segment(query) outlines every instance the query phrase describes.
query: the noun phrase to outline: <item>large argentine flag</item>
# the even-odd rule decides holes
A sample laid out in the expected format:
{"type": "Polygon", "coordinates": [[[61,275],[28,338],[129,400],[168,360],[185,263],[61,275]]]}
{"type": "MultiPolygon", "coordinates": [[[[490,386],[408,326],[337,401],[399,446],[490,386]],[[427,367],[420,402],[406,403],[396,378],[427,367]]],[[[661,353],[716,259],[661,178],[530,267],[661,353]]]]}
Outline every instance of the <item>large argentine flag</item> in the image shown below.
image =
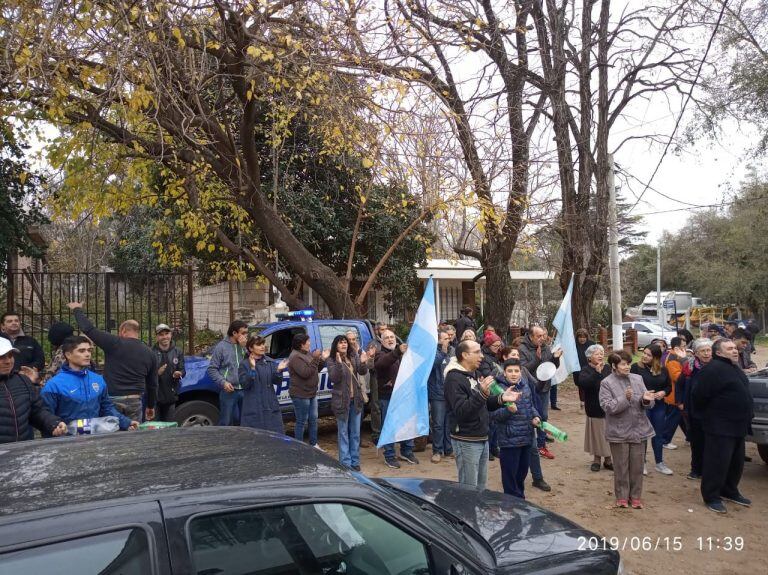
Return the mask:
{"type": "Polygon", "coordinates": [[[429,416],[427,382],[434,363],[437,344],[437,322],[432,278],[430,276],[407,341],[408,347],[401,361],[398,373],[377,447],[429,434],[429,416]]]}
{"type": "Polygon", "coordinates": [[[565,380],[569,374],[581,369],[578,357],[572,319],[571,304],[573,285],[573,273],[569,285],[569,286],[558,311],[553,321],[553,325],[557,330],[557,334],[553,344],[553,349],[562,348],[563,352],[560,361],[560,365],[554,377],[554,383],[558,384],[565,380]]]}

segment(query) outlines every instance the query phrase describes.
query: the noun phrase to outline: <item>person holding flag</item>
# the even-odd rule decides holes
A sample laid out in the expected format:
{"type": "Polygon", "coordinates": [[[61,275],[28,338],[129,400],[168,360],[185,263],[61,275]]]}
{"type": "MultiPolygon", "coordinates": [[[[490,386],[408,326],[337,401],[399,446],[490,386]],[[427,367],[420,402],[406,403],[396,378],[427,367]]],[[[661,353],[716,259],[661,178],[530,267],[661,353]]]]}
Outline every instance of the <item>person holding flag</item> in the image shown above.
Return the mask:
{"type": "Polygon", "coordinates": [[[406,344],[398,345],[394,334],[390,330],[381,334],[382,350],[375,356],[375,366],[383,421],[377,447],[384,448],[386,465],[399,469],[399,464],[395,457],[394,442],[400,442],[400,459],[411,464],[418,464],[418,460],[413,453],[413,439],[429,433],[428,379],[434,365],[435,352],[438,341],[434,286],[430,276],[406,344]]]}

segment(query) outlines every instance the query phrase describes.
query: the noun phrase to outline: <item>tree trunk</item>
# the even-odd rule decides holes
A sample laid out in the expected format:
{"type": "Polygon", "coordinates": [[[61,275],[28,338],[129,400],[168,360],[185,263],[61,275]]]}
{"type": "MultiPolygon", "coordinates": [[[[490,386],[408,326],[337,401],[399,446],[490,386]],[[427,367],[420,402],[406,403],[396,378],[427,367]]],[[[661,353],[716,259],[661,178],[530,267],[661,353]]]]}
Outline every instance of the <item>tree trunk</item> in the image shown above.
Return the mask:
{"type": "Polygon", "coordinates": [[[493,325],[502,338],[507,334],[511,317],[515,302],[515,287],[509,272],[508,262],[509,258],[504,259],[495,257],[489,249],[488,255],[489,259],[483,267],[485,272],[486,282],[484,317],[486,325],[493,325]]]}

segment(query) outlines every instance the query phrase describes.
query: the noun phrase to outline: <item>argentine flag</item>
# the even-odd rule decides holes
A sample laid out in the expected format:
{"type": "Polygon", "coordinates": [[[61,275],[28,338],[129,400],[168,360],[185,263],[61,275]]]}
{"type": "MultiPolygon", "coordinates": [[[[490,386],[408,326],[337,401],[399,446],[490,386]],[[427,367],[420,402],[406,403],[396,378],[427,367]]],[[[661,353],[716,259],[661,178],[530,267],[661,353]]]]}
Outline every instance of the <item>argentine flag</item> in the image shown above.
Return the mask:
{"type": "Polygon", "coordinates": [[[557,334],[553,343],[553,349],[561,348],[563,353],[560,359],[560,365],[554,377],[554,383],[558,384],[565,380],[569,374],[581,369],[577,353],[576,342],[573,328],[571,304],[573,285],[573,273],[568,288],[558,311],[553,321],[553,325],[557,330],[557,334]]]}
{"type": "Polygon", "coordinates": [[[377,447],[426,435],[429,433],[429,416],[427,382],[434,363],[437,345],[437,321],[432,278],[430,276],[407,341],[407,349],[401,361],[398,373],[377,447]]]}

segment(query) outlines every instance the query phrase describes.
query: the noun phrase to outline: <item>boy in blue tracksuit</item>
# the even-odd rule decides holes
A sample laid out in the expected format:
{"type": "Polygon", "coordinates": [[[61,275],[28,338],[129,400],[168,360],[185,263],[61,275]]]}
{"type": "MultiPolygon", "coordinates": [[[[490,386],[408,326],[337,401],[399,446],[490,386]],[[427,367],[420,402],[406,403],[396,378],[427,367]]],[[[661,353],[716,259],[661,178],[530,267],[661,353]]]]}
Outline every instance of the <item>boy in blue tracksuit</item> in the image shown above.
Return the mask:
{"type": "Polygon", "coordinates": [[[47,381],[41,392],[41,398],[50,410],[66,422],[70,422],[77,419],[89,419],[98,417],[113,416],[119,418],[120,430],[137,429],[139,422],[132,421],[118,411],[110,399],[105,381],[101,376],[89,370],[91,357],[91,342],[83,336],[72,336],[65,339],[61,347],[65,359],[58,374],[47,381]]]}
{"type": "Polygon", "coordinates": [[[516,359],[509,359],[503,364],[504,378],[497,378],[498,383],[504,388],[511,387],[518,395],[518,399],[510,406],[498,409],[491,414],[491,419],[497,424],[497,434],[500,451],[500,465],[504,492],[524,499],[524,482],[528,473],[534,430],[541,423],[539,400],[532,381],[523,374],[521,363],[516,359]]]}

